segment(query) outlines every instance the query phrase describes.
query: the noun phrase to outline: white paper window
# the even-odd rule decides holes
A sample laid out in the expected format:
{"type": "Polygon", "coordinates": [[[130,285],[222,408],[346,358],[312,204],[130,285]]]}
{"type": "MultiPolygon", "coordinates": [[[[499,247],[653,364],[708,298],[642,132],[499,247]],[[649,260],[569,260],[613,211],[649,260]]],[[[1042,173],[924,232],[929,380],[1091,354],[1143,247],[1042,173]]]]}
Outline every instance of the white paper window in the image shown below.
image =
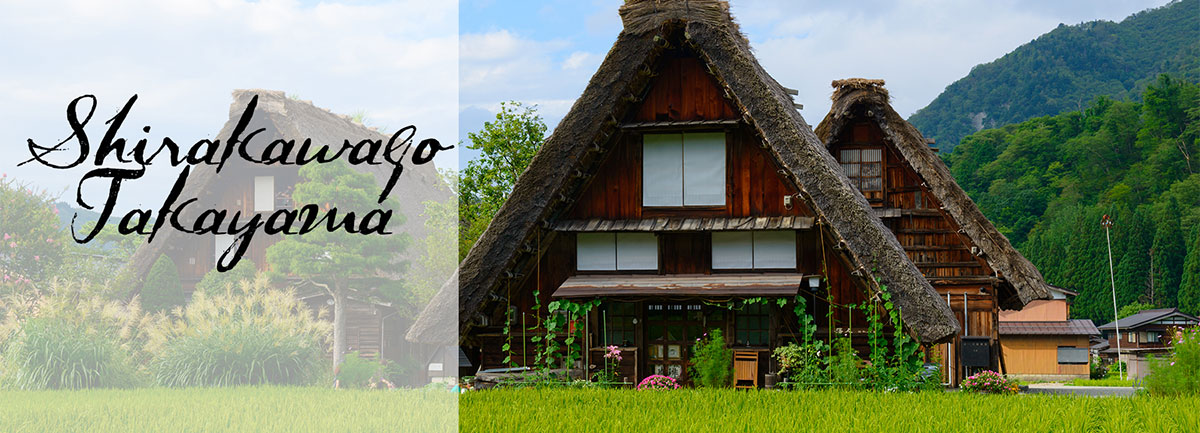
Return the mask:
{"type": "Polygon", "coordinates": [[[725,133],[687,133],[683,134],[646,134],[643,138],[643,206],[720,206],[725,204],[726,162],[725,133]]]}
{"type": "Polygon", "coordinates": [[[725,186],[726,182],[725,169],[725,135],[721,133],[691,133],[683,135],[683,206],[717,206],[725,204],[725,186]]]}
{"type": "Polygon", "coordinates": [[[796,239],[794,231],[755,231],[753,235],[754,269],[787,269],[796,267],[796,239]]]}
{"type": "Polygon", "coordinates": [[[791,269],[796,267],[795,246],[795,231],[724,231],[712,233],[712,269],[791,269]]]}
{"type": "Polygon", "coordinates": [[[658,256],[657,239],[653,233],[617,233],[616,238],[616,253],[617,261],[616,266],[617,270],[658,270],[658,256]]]}
{"type": "Polygon", "coordinates": [[[577,270],[616,270],[616,250],[615,235],[611,233],[580,233],[577,237],[577,270]]]}
{"type": "MultiPolygon", "coordinates": [[[[225,250],[231,247],[234,243],[236,239],[236,235],[222,234],[215,235],[214,248],[214,265],[220,263],[221,257],[225,252],[225,250]]],[[[229,258],[233,257],[233,251],[230,251],[229,258]]]]}
{"type": "Polygon", "coordinates": [[[577,269],[581,271],[642,270],[658,270],[658,250],[657,239],[653,233],[579,233],[577,237],[577,269]]]}
{"type": "Polygon", "coordinates": [[[753,251],[752,232],[746,231],[724,231],[712,233],[712,269],[753,269],[753,251]]]}
{"type": "Polygon", "coordinates": [[[274,176],[254,176],[254,200],[253,207],[255,212],[266,212],[274,210],[275,189],[274,182],[274,176]]]}
{"type": "Polygon", "coordinates": [[[646,134],[643,139],[643,206],[683,206],[683,146],[681,134],[646,134]]]}

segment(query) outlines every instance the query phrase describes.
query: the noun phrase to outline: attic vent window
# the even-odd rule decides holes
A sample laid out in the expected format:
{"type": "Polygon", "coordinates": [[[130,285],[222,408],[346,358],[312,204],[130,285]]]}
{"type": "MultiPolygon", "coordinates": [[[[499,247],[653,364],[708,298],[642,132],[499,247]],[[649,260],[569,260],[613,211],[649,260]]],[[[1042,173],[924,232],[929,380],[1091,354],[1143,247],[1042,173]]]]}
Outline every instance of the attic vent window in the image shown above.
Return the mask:
{"type": "Polygon", "coordinates": [[[725,186],[726,170],[725,133],[707,133],[647,134],[643,136],[643,207],[724,206],[726,202],[725,186]]]}
{"type": "Polygon", "coordinates": [[[852,185],[856,186],[869,201],[881,201],[883,197],[883,185],[882,148],[851,148],[840,150],[839,161],[845,174],[850,180],[852,185]]]}

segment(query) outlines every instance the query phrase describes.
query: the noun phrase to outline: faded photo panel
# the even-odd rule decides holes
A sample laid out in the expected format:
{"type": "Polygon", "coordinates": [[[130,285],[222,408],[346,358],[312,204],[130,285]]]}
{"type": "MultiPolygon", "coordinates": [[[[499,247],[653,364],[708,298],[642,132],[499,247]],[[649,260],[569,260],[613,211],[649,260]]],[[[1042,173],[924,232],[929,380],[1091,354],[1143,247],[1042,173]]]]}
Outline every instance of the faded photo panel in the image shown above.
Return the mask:
{"type": "Polygon", "coordinates": [[[0,430],[37,431],[457,431],[459,356],[457,331],[458,195],[458,10],[455,2],[200,1],[183,3],[146,1],[87,3],[66,1],[0,4],[0,46],[12,67],[0,72],[0,173],[0,275],[0,422],[0,430]]]}

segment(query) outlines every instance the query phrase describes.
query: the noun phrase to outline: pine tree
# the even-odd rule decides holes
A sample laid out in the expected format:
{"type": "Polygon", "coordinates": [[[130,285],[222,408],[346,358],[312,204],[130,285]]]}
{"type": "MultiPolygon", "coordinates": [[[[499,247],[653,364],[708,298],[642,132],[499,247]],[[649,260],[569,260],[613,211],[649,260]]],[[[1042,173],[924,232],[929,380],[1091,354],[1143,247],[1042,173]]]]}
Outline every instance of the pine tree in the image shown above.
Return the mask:
{"type": "Polygon", "coordinates": [[[1179,204],[1175,197],[1171,196],[1167,202],[1162,218],[1158,221],[1152,248],[1153,256],[1153,274],[1156,304],[1164,306],[1177,306],[1177,294],[1183,270],[1184,257],[1187,251],[1183,241],[1180,225],[1181,212],[1179,204]]]}
{"type": "Polygon", "coordinates": [[[1147,230],[1142,229],[1149,223],[1140,211],[1125,211],[1118,213],[1125,215],[1124,221],[1117,220],[1113,227],[1114,235],[1114,259],[1120,250],[1122,256],[1117,265],[1115,270],[1117,305],[1119,307],[1138,301],[1140,296],[1145,293],[1150,277],[1150,241],[1147,230]],[[1115,238],[1119,235],[1119,241],[1115,238]]]}
{"type": "MultiPolygon", "coordinates": [[[[334,368],[341,364],[347,349],[346,308],[351,294],[359,299],[396,298],[402,294],[383,292],[393,287],[402,292],[405,287],[396,285],[391,276],[403,273],[407,267],[407,262],[397,262],[396,256],[404,251],[410,241],[409,234],[395,232],[395,228],[404,223],[404,216],[394,211],[387,224],[387,230],[395,233],[386,236],[361,234],[344,231],[315,231],[301,235],[285,235],[283,240],[267,248],[267,261],[273,271],[302,280],[326,291],[333,301],[334,336],[332,354],[334,368]]],[[[300,170],[303,181],[296,185],[293,197],[298,207],[308,204],[323,204],[326,209],[338,209],[337,221],[341,221],[352,211],[358,219],[366,218],[370,210],[398,209],[395,192],[382,203],[375,202],[380,190],[371,174],[357,171],[339,159],[333,163],[304,165],[300,170]]]]}
{"type": "Polygon", "coordinates": [[[1181,311],[1195,315],[1200,313],[1200,223],[1191,230],[1188,238],[1189,242],[1187,255],[1184,260],[1182,276],[1178,297],[1178,305],[1181,311]]]}

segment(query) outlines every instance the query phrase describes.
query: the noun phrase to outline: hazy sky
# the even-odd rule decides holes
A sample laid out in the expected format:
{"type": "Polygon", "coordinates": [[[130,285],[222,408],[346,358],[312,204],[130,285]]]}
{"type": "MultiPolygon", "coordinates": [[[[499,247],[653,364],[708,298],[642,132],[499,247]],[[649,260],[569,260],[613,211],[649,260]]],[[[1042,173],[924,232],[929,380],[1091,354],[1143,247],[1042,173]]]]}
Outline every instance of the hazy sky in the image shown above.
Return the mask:
{"type": "MultiPolygon", "coordinates": [[[[61,172],[31,164],[18,168],[15,163],[27,159],[26,138],[49,144],[70,135],[64,117],[67,102],[81,94],[95,94],[99,100],[97,120],[107,119],[135,92],[140,97],[121,135],[134,140],[147,137],[139,128],[151,124],[153,142],[166,135],[184,144],[212,137],[229,117],[230,91],[239,88],[279,89],[339,113],[366,112],[367,124],[392,130],[413,123],[422,135],[453,143],[492,117],[501,100],[517,100],[536,104],[553,128],[583,89],[622,27],[616,11],[622,0],[566,0],[532,1],[467,0],[460,3],[416,0],[392,1],[199,0],[182,2],[152,0],[50,0],[0,3],[0,172],[70,198],[83,171],[61,172]]],[[[763,66],[785,86],[799,89],[805,119],[816,124],[829,106],[830,80],[855,76],[887,79],[897,110],[907,116],[930,101],[947,85],[966,74],[973,65],[992,60],[1060,24],[1099,19],[1119,20],[1139,10],[1164,4],[1167,0],[957,1],[929,0],[838,2],[734,0],[732,8],[763,66]]],[[[147,178],[124,186],[122,207],[156,205],[177,170],[159,166],[147,178]]],[[[453,155],[434,161],[443,167],[455,164],[453,155]]],[[[101,136],[104,127],[93,121],[90,135],[101,136]]]]}
{"type": "MultiPolygon", "coordinates": [[[[1072,24],[1100,19],[1118,21],[1137,11],[1166,4],[1167,0],[997,0],[802,1],[734,0],[731,9],[764,68],[784,86],[800,90],[796,99],[806,107],[800,112],[814,127],[829,109],[830,81],[850,77],[885,78],[896,109],[905,117],[932,101],[945,87],[968,73],[973,66],[993,60],[1063,23],[1072,24]]],[[[477,129],[494,115],[500,101],[513,100],[536,103],[552,129],[577,98],[620,32],[619,0],[498,1],[468,0],[460,2],[460,136],[477,129]]],[[[469,158],[473,152],[462,152],[460,158],[469,158]]]]}
{"type": "MultiPolygon", "coordinates": [[[[88,135],[98,137],[105,131],[100,121],[108,119],[135,93],[140,96],[120,135],[135,140],[146,137],[140,127],[151,124],[150,140],[159,142],[164,134],[183,144],[214,136],[228,119],[232,90],[246,87],[281,90],[343,115],[366,111],[366,124],[394,130],[409,124],[417,125],[419,137],[435,137],[448,144],[457,141],[458,12],[456,3],[419,0],[392,2],[351,2],[206,0],[184,1],[139,0],[0,1],[0,154],[0,172],[51,191],[72,202],[82,171],[64,173],[31,163],[17,169],[16,164],[30,157],[24,143],[29,137],[40,143],[54,143],[70,135],[64,115],[69,100],[84,94],[96,94],[99,106],[88,135]]],[[[122,205],[157,208],[179,169],[152,166],[147,178],[123,185],[122,205]]],[[[452,155],[434,162],[442,166],[456,164],[452,155]]]]}

